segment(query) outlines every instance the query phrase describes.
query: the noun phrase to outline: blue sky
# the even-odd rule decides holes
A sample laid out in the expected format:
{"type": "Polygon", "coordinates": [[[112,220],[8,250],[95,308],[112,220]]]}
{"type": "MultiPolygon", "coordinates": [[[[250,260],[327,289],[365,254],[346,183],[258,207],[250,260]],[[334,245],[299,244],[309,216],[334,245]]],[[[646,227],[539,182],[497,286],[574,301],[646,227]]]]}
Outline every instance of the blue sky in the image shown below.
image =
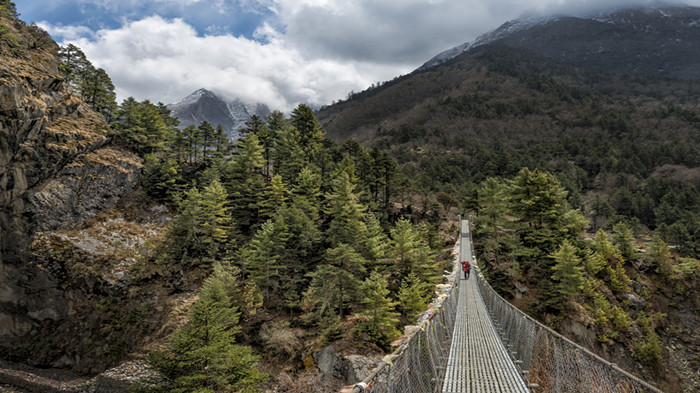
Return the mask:
{"type": "MultiPolygon", "coordinates": [[[[651,0],[304,0],[14,0],[23,20],[36,23],[48,31],[59,44],[73,43],[79,46],[96,66],[104,68],[113,80],[119,101],[130,96],[170,104],[200,88],[210,89],[228,98],[238,98],[246,102],[262,102],[274,109],[286,111],[301,102],[321,106],[346,97],[350,91],[360,91],[377,82],[389,80],[412,71],[440,52],[466,42],[524,14],[572,14],[618,6],[653,4],[651,0]]],[[[684,2],[700,6],[700,0],[684,2]]]]}
{"type": "Polygon", "coordinates": [[[273,11],[262,2],[187,0],[145,0],[141,1],[125,0],[52,0],[48,1],[38,0],[16,0],[18,10],[26,21],[33,22],[47,21],[59,25],[80,25],[95,31],[102,29],[118,29],[127,21],[139,20],[147,16],[158,15],[166,19],[181,18],[191,25],[201,34],[230,34],[252,38],[255,31],[263,22],[274,16],[273,11]]]}

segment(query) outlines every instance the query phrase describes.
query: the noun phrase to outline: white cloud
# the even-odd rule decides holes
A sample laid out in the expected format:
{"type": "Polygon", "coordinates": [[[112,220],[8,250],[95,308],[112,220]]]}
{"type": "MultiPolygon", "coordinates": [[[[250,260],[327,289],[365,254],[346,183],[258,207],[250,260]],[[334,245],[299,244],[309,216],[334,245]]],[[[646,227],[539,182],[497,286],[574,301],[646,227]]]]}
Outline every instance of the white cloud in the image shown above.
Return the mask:
{"type": "MultiPolygon", "coordinates": [[[[375,82],[388,80],[413,70],[439,52],[471,40],[511,19],[526,13],[580,13],[595,9],[638,4],[650,5],[652,0],[534,0],[526,2],[510,0],[229,0],[155,0],[174,6],[192,6],[189,10],[199,8],[198,2],[220,10],[244,10],[266,18],[250,39],[220,32],[204,35],[182,19],[167,19],[157,16],[140,17],[133,21],[127,21],[118,29],[93,32],[80,27],[47,27],[50,33],[57,33],[80,46],[94,63],[108,72],[115,83],[120,100],[129,96],[156,101],[173,102],[200,88],[206,88],[247,101],[263,102],[276,109],[288,110],[299,102],[320,105],[345,97],[350,90],[359,91],[375,82]]],[[[92,2],[107,7],[125,4],[138,4],[137,0],[77,0],[85,3],[92,2]]],[[[206,32],[228,31],[214,26],[206,32]]],[[[692,5],[700,5],[700,0],[692,0],[692,5]]]]}
{"type": "Polygon", "coordinates": [[[87,27],[83,26],[67,26],[53,25],[45,21],[37,22],[37,25],[48,32],[54,36],[61,36],[66,40],[71,41],[76,40],[82,37],[91,37],[95,34],[92,30],[87,27]]]}
{"type": "Polygon", "coordinates": [[[230,35],[198,36],[194,28],[180,19],[168,20],[155,16],[125,24],[121,29],[97,31],[92,39],[81,39],[74,41],[96,66],[104,68],[114,81],[120,100],[132,95],[139,100],[148,99],[169,103],[175,101],[200,88],[207,88],[232,97],[238,97],[245,101],[263,102],[276,109],[288,110],[300,102],[320,105],[345,96],[351,90],[365,87],[377,80],[377,75],[389,80],[395,74],[396,68],[388,69],[368,63],[304,58],[299,51],[287,46],[282,35],[268,34],[268,42],[264,44],[256,41],[230,35]]]}

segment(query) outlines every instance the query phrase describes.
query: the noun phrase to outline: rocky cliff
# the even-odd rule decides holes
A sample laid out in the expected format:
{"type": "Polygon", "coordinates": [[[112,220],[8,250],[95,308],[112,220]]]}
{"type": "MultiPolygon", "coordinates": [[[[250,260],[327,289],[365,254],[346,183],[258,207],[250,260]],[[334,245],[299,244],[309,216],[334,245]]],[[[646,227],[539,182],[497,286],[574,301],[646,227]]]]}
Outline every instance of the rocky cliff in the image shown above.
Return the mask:
{"type": "Polygon", "coordinates": [[[124,262],[135,261],[134,255],[127,255],[120,251],[126,245],[137,247],[159,233],[164,223],[155,219],[146,224],[142,218],[163,216],[157,208],[134,221],[112,208],[135,189],[142,162],[138,156],[112,144],[113,130],[71,90],[59,71],[56,45],[47,34],[34,26],[27,26],[2,9],[0,17],[0,357],[47,366],[67,366],[83,372],[98,371],[106,365],[110,354],[121,349],[96,336],[105,319],[127,317],[146,319],[147,311],[123,302],[116,306],[106,301],[107,296],[123,296],[129,276],[124,262]]]}

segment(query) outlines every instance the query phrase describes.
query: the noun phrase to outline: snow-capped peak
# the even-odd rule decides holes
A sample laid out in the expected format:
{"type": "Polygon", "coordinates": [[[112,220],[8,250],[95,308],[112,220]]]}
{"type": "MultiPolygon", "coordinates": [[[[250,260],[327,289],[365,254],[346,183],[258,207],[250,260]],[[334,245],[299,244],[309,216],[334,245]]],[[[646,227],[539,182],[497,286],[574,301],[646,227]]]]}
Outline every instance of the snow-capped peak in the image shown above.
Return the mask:
{"type": "MultiPolygon", "coordinates": [[[[500,39],[535,26],[567,17],[573,17],[591,20],[608,24],[628,24],[630,18],[634,18],[635,12],[640,11],[650,15],[659,15],[665,19],[678,19],[673,22],[693,27],[700,25],[700,21],[697,17],[691,20],[682,17],[687,10],[698,8],[672,5],[662,3],[641,8],[615,8],[604,10],[591,11],[574,15],[559,15],[532,17],[525,17],[505,23],[496,29],[478,37],[473,41],[465,43],[440,53],[418,68],[417,71],[422,71],[445,62],[474,48],[491,43],[500,39]]],[[[644,30],[650,30],[646,25],[641,25],[637,28],[644,30]]],[[[697,15],[696,11],[693,15],[697,15]]]]}
{"type": "Polygon", "coordinates": [[[514,33],[548,21],[560,18],[560,16],[551,16],[547,17],[529,17],[506,22],[496,29],[478,37],[473,41],[465,43],[451,49],[441,52],[416,70],[421,71],[442,63],[447,61],[473,48],[487,44],[514,33]]]}
{"type": "Polygon", "coordinates": [[[171,109],[181,107],[188,106],[193,104],[200,100],[204,95],[209,94],[213,94],[205,89],[201,88],[191,94],[180,100],[168,105],[171,109]]]}

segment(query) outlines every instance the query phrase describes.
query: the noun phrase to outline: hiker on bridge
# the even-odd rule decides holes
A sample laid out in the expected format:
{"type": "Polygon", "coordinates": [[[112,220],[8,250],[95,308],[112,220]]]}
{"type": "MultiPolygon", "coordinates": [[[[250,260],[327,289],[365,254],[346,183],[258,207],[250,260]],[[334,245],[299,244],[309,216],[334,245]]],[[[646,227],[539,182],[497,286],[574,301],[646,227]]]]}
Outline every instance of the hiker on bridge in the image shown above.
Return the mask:
{"type": "Polygon", "coordinates": [[[463,261],[461,262],[463,273],[464,271],[464,278],[467,279],[469,278],[471,265],[468,261],[463,261]]]}

